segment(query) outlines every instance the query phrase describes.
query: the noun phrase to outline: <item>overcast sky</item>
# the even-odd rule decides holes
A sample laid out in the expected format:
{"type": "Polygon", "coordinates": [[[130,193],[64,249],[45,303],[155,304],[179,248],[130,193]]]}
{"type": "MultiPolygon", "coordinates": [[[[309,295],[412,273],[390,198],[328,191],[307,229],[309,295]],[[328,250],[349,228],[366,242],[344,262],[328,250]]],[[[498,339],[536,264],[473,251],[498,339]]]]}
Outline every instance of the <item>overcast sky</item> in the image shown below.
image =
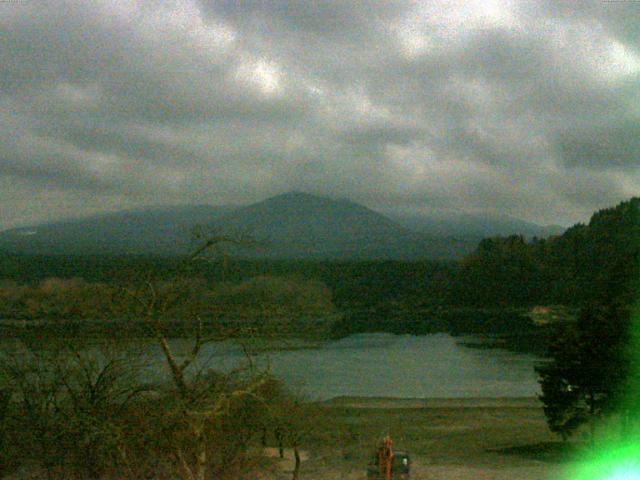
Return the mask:
{"type": "Polygon", "coordinates": [[[92,213],[147,205],[247,203],[292,190],[349,198],[375,209],[410,213],[460,211],[506,214],[543,224],[585,222],[592,211],[640,194],[640,1],[527,1],[481,0],[287,2],[89,0],[85,1],[0,0],[0,229],[92,213]]]}

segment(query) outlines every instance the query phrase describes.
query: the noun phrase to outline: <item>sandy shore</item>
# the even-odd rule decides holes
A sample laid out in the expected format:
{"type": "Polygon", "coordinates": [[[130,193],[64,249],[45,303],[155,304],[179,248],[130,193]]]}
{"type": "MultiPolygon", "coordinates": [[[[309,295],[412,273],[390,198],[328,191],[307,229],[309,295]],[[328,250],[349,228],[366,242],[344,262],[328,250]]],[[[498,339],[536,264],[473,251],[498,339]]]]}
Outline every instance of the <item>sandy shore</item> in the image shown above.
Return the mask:
{"type": "MultiPolygon", "coordinates": [[[[559,454],[560,440],[548,430],[540,402],[535,398],[403,399],[339,397],[321,404],[332,426],[347,432],[333,443],[333,448],[324,448],[320,445],[305,453],[307,460],[303,462],[301,479],[344,479],[357,480],[365,478],[366,463],[377,438],[382,434],[391,434],[397,449],[408,451],[413,461],[412,479],[500,480],[513,479],[541,480],[563,478],[562,471],[567,464],[567,458],[559,454]]],[[[284,471],[290,470],[290,463],[286,459],[282,465],[284,471]]],[[[291,478],[284,473],[281,478],[291,478]]]]}

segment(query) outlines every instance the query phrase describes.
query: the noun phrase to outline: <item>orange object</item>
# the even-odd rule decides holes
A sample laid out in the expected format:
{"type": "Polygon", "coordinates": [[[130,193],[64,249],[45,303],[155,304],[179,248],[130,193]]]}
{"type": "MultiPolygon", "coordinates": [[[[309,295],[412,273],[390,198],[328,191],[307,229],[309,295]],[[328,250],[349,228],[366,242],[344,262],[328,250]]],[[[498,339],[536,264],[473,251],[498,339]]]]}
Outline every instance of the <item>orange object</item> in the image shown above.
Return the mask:
{"type": "Polygon", "coordinates": [[[377,448],[377,461],[381,477],[382,476],[385,480],[391,480],[391,471],[392,463],[394,455],[392,446],[393,442],[390,436],[386,436],[383,440],[381,445],[377,448]]]}

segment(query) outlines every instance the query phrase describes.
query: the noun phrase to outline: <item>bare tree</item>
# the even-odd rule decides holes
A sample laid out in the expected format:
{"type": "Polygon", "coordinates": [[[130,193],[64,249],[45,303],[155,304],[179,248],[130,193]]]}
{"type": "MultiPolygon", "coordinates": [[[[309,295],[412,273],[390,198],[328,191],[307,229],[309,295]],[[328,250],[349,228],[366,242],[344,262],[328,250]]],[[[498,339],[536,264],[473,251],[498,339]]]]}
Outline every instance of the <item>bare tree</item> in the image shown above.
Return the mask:
{"type": "Polygon", "coordinates": [[[213,247],[225,242],[232,245],[245,245],[250,243],[245,237],[215,236],[202,239],[191,255],[187,256],[170,278],[157,276],[148,271],[130,276],[128,281],[118,285],[100,285],[107,292],[109,316],[139,320],[159,347],[169,381],[152,389],[143,379],[145,370],[129,352],[113,342],[98,352],[94,343],[53,342],[28,333],[18,341],[20,354],[4,351],[0,359],[0,407],[0,450],[4,428],[11,419],[10,441],[20,443],[20,461],[31,462],[39,475],[48,478],[106,478],[109,474],[121,478],[181,478],[187,480],[204,480],[216,475],[232,475],[219,467],[224,461],[242,458],[263,423],[261,418],[269,412],[280,384],[271,377],[267,368],[259,368],[244,344],[244,360],[232,371],[213,370],[211,362],[204,359],[208,342],[252,333],[243,329],[206,329],[201,315],[210,299],[210,286],[193,275],[195,265],[204,260],[213,247]],[[177,319],[190,330],[188,346],[183,350],[170,340],[173,326],[177,319]]]}
{"type": "Polygon", "coordinates": [[[281,388],[270,409],[270,416],[268,421],[273,431],[280,458],[284,458],[285,447],[292,449],[294,464],[292,474],[292,480],[300,479],[302,460],[301,449],[317,429],[321,413],[314,404],[305,401],[302,395],[290,392],[281,388]]]}
{"type": "Polygon", "coordinates": [[[11,435],[12,442],[20,444],[18,448],[22,461],[31,458],[43,467],[47,478],[70,477],[65,471],[83,478],[98,478],[108,468],[112,468],[118,462],[114,455],[119,439],[119,422],[121,414],[131,401],[148,388],[140,385],[136,376],[139,372],[129,352],[100,348],[99,354],[76,341],[66,339],[64,344],[49,338],[47,344],[25,337],[15,352],[4,352],[0,358],[0,371],[3,381],[0,390],[11,391],[3,399],[4,411],[12,410],[0,427],[0,431],[11,435]]]}
{"type": "Polygon", "coordinates": [[[245,246],[251,243],[247,237],[218,236],[198,237],[199,245],[185,259],[175,280],[168,283],[144,279],[135,286],[121,289],[124,297],[128,299],[132,310],[147,326],[160,347],[178,398],[182,417],[190,436],[190,445],[195,453],[190,457],[185,447],[177,446],[175,454],[179,464],[179,476],[186,480],[205,480],[210,459],[208,453],[211,448],[209,441],[218,420],[226,414],[234,403],[249,397],[261,401],[260,391],[272,379],[267,371],[258,371],[248,355],[245,367],[224,376],[215,388],[200,381],[203,377],[196,372],[194,367],[204,345],[213,340],[229,336],[229,330],[213,336],[205,336],[202,321],[199,315],[197,305],[203,296],[194,294],[194,283],[180,275],[190,271],[191,265],[206,256],[211,250],[224,244],[245,246]],[[169,340],[162,321],[172,317],[183,316],[195,324],[195,334],[190,348],[182,355],[176,354],[169,340]],[[236,383],[230,389],[231,379],[242,375],[246,381],[236,383]]]}

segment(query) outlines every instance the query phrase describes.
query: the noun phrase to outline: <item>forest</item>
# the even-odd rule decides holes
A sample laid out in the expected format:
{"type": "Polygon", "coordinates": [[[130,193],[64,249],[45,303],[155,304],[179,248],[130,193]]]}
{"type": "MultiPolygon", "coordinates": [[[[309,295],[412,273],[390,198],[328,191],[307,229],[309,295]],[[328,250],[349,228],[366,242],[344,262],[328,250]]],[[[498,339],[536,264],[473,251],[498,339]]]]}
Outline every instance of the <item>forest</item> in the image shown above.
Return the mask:
{"type": "MultiPolygon", "coordinates": [[[[382,331],[420,333],[447,331],[455,333],[507,331],[514,321],[531,328],[529,320],[521,314],[537,306],[563,306],[575,309],[586,303],[598,302],[631,305],[637,290],[640,228],[638,220],[640,199],[634,198],[617,206],[596,212],[588,224],[577,224],[559,236],[527,241],[520,235],[483,239],[473,253],[459,261],[365,261],[264,260],[233,258],[209,258],[190,266],[189,279],[208,305],[203,314],[210,319],[227,315],[256,317],[256,305],[260,305],[260,317],[325,317],[333,323],[331,329],[334,335],[365,331],[382,331]]],[[[177,257],[121,256],[31,256],[4,253],[0,255],[0,317],[14,319],[108,319],[117,315],[99,304],[117,285],[128,282],[140,272],[159,281],[172,282],[182,259],[177,257]]]]}
{"type": "MultiPolygon", "coordinates": [[[[577,224],[558,237],[527,241],[520,235],[483,239],[474,253],[458,262],[431,261],[411,262],[392,261],[346,262],[224,259],[204,261],[194,265],[189,272],[190,278],[208,286],[210,296],[217,296],[214,309],[239,303],[237,290],[256,288],[271,292],[268,304],[280,303],[281,312],[324,315],[341,311],[343,322],[334,329],[345,333],[370,329],[377,330],[426,332],[441,329],[442,323],[466,316],[465,324],[446,327],[453,330],[478,330],[472,324],[494,323],[486,326],[489,331],[497,327],[495,317],[486,312],[504,312],[541,305],[563,305],[577,307],[586,302],[598,301],[630,303],[634,297],[638,267],[638,198],[595,213],[588,225],[577,224]],[[304,309],[293,300],[300,292],[314,290],[324,300],[305,301],[304,309]],[[222,294],[219,284],[237,292],[222,294]],[[289,298],[282,294],[288,288],[289,298]]],[[[118,284],[142,271],[156,279],[168,281],[175,277],[180,260],[174,257],[110,256],[38,256],[2,254],[0,258],[0,317],[19,319],[53,318],[78,319],[113,315],[96,303],[106,296],[93,294],[118,284]],[[74,295],[86,301],[69,302],[74,295]]]]}

